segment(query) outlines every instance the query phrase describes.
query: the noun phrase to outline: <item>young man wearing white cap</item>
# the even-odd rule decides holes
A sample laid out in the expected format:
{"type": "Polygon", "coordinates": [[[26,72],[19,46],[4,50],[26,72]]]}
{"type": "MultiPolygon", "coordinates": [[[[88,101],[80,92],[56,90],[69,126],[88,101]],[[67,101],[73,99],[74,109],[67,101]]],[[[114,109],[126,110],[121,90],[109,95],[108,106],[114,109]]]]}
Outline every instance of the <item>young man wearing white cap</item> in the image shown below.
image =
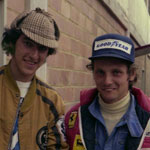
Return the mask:
{"type": "MultiPolygon", "coordinates": [[[[93,76],[96,84],[96,88],[87,90],[81,92],[80,99],[80,103],[75,106],[67,113],[65,118],[65,122],[67,141],[70,147],[70,150],[78,149],[97,150],[137,150],[139,143],[140,145],[141,138],[150,116],[148,112],[150,109],[150,99],[144,95],[142,91],[138,89],[132,87],[133,83],[137,81],[136,69],[134,65],[134,46],[131,40],[127,37],[116,34],[106,34],[98,37],[94,40],[92,50],[92,57],[90,57],[91,63],[87,67],[93,71],[93,76]]],[[[146,143],[144,143],[143,146],[144,147],[146,143]]]]}
{"type": "Polygon", "coordinates": [[[55,21],[49,13],[37,7],[36,9],[28,12],[24,12],[19,15],[11,24],[10,28],[7,28],[3,34],[2,45],[3,50],[8,54],[12,56],[10,61],[8,65],[2,66],[0,69],[0,150],[5,150],[67,150],[68,146],[65,141],[64,132],[63,118],[64,114],[64,110],[63,101],[59,94],[45,83],[40,80],[35,74],[37,70],[40,66],[46,62],[46,58],[50,55],[55,54],[58,43],[59,37],[59,30],[57,25],[55,21]]]}

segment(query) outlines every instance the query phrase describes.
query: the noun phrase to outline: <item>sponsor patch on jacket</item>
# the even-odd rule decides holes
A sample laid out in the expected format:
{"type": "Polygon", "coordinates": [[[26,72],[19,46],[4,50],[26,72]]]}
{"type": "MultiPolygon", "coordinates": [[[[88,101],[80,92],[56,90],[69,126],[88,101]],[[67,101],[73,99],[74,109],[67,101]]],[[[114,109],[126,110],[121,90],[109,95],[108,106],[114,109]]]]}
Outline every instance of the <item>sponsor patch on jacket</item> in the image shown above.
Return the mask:
{"type": "Polygon", "coordinates": [[[73,128],[75,124],[77,117],[77,111],[73,111],[75,112],[71,112],[68,125],[69,128],[73,128]]]}
{"type": "Polygon", "coordinates": [[[41,128],[38,132],[36,138],[36,142],[40,149],[41,150],[46,150],[47,144],[48,143],[47,138],[47,134],[48,130],[47,126],[45,126],[41,128]]]}
{"type": "Polygon", "coordinates": [[[82,144],[81,136],[77,134],[75,137],[75,138],[73,146],[73,150],[85,150],[83,143],[82,144]]]}
{"type": "Polygon", "coordinates": [[[63,141],[66,141],[65,126],[64,121],[64,116],[61,116],[57,122],[56,124],[58,129],[63,141]]]}
{"type": "Polygon", "coordinates": [[[149,149],[150,149],[150,131],[149,131],[145,133],[145,136],[143,141],[142,148],[143,150],[146,149],[144,150],[149,149]]]}
{"type": "Polygon", "coordinates": [[[137,150],[149,150],[150,148],[150,119],[149,119],[143,134],[138,148],[137,150]]]}
{"type": "Polygon", "coordinates": [[[110,39],[106,39],[108,40],[104,40],[96,41],[95,44],[94,50],[97,51],[98,50],[110,48],[108,49],[116,49],[127,53],[130,54],[131,52],[132,45],[126,42],[120,41],[122,40],[110,39]]]}

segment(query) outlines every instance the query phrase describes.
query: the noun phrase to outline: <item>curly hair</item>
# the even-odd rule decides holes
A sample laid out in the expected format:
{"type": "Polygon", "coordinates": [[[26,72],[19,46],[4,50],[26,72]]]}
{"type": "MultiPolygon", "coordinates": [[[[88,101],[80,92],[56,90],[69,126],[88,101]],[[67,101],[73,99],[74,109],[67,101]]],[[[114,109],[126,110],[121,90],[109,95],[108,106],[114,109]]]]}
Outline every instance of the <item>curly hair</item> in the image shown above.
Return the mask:
{"type": "Polygon", "coordinates": [[[20,36],[22,34],[24,34],[20,31],[22,30],[12,29],[5,28],[5,31],[2,36],[2,43],[1,41],[2,48],[8,56],[9,54],[14,55],[15,51],[15,46],[16,42],[20,36]]]}
{"type": "MultiPolygon", "coordinates": [[[[128,68],[127,72],[129,75],[133,73],[134,71],[136,74],[134,80],[130,81],[129,82],[129,90],[131,90],[133,86],[137,81],[138,77],[137,70],[137,66],[135,64],[131,64],[130,62],[123,60],[120,61],[123,62],[126,66],[127,64],[127,70],[128,68]]],[[[91,71],[94,71],[94,60],[92,60],[88,65],[87,63],[86,68],[91,71]]]]}

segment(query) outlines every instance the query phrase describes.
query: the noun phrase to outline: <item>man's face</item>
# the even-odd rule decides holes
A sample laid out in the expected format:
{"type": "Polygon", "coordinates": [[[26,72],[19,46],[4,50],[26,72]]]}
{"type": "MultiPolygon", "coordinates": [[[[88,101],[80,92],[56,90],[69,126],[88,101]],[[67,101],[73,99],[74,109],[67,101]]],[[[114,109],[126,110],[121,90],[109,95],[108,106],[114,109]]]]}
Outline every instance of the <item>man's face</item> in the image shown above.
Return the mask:
{"type": "Polygon", "coordinates": [[[48,55],[48,48],[44,46],[38,44],[34,42],[28,38],[24,35],[21,35],[17,41],[16,42],[15,49],[15,53],[12,57],[11,64],[11,70],[13,75],[15,79],[15,80],[27,82],[27,81],[31,81],[37,69],[45,62],[48,55]]]}
{"type": "Polygon", "coordinates": [[[128,91],[129,81],[130,79],[133,80],[135,76],[134,74],[133,74],[129,76],[128,71],[127,65],[119,60],[120,59],[110,58],[103,58],[95,60],[94,61],[94,67],[93,74],[96,85],[99,92],[101,96],[105,103],[113,103],[122,99],[126,95],[128,91]]]}

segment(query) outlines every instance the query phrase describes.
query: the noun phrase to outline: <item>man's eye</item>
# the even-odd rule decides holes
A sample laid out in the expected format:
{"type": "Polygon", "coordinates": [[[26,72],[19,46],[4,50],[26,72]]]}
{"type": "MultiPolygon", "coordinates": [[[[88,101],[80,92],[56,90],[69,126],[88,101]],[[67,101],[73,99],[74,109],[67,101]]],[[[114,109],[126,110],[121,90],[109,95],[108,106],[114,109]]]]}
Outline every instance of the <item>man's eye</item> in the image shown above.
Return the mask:
{"type": "Polygon", "coordinates": [[[40,51],[44,51],[48,50],[48,47],[44,46],[38,46],[38,48],[40,51]]]}
{"type": "Polygon", "coordinates": [[[24,44],[28,47],[32,47],[33,45],[33,43],[29,41],[24,41],[24,44]]]}
{"type": "Polygon", "coordinates": [[[96,74],[100,75],[104,75],[104,71],[100,70],[98,70],[97,69],[96,74]]]}
{"type": "Polygon", "coordinates": [[[118,70],[114,70],[113,73],[114,75],[118,75],[122,73],[118,70]]]}

